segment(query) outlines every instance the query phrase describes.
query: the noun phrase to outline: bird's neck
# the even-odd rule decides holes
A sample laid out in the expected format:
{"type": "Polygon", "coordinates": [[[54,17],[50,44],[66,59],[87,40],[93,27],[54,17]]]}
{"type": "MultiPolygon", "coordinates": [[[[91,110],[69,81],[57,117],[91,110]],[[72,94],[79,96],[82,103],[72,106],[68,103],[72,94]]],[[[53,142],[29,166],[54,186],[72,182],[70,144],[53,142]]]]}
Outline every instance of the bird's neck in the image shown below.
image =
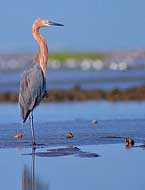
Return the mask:
{"type": "Polygon", "coordinates": [[[48,58],[48,48],[46,43],[44,37],[40,34],[39,29],[38,29],[34,27],[33,29],[32,27],[32,32],[34,39],[38,42],[39,46],[39,51],[36,56],[35,59],[36,63],[39,64],[43,72],[45,78],[46,76],[46,70],[48,58]]]}

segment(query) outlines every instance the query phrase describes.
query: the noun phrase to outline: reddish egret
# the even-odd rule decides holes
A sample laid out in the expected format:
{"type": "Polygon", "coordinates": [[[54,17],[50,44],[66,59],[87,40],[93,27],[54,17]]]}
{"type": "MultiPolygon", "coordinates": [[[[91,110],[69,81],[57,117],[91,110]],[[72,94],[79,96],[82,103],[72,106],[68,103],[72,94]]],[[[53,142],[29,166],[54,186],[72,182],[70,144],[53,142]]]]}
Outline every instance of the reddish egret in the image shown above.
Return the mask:
{"type": "Polygon", "coordinates": [[[39,32],[40,27],[57,26],[64,26],[61,24],[56,23],[43,19],[40,18],[35,20],[32,26],[32,33],[34,38],[37,42],[39,45],[39,51],[35,57],[32,64],[25,69],[23,73],[22,78],[20,82],[19,103],[21,114],[22,120],[22,124],[23,126],[28,117],[30,118],[30,123],[32,138],[32,145],[36,145],[35,143],[35,139],[33,123],[33,110],[40,102],[44,97],[46,93],[46,71],[48,56],[48,48],[44,38],[39,32]]]}

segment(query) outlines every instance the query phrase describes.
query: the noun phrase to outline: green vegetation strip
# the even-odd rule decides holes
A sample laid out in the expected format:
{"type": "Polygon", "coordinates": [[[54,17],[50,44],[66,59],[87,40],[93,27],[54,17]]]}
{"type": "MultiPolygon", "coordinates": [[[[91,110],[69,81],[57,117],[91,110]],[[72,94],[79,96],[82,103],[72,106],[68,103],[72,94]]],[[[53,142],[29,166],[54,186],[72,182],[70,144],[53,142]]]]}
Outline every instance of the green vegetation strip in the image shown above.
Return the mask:
{"type": "Polygon", "coordinates": [[[106,55],[102,53],[72,53],[66,52],[68,53],[64,52],[60,52],[62,53],[49,53],[49,60],[54,60],[63,61],[61,62],[68,60],[68,59],[72,59],[80,61],[85,59],[94,60],[102,60],[106,58],[106,55]]]}

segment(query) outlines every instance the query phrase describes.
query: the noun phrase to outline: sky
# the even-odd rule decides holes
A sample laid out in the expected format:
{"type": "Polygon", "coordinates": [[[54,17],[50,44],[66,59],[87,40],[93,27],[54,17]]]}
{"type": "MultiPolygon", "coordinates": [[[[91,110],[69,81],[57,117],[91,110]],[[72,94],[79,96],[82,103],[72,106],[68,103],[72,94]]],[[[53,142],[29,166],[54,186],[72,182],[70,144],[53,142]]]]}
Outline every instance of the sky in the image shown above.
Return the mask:
{"type": "Polygon", "coordinates": [[[92,52],[101,51],[139,49],[145,48],[145,0],[75,0],[71,1],[67,0],[29,0],[22,1],[20,0],[1,0],[0,13],[0,51],[28,51],[35,52],[38,46],[32,36],[31,29],[33,21],[37,18],[45,18],[52,21],[63,23],[65,27],[54,27],[41,29],[41,33],[45,36],[50,51],[94,51],[92,52]]]}

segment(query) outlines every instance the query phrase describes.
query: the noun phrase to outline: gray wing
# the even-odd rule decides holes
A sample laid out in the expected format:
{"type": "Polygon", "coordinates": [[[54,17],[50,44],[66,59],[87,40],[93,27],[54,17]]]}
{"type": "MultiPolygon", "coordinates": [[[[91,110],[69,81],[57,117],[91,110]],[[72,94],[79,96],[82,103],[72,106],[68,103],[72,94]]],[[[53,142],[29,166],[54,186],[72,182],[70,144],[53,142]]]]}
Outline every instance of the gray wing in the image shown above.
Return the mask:
{"type": "Polygon", "coordinates": [[[22,115],[23,122],[25,122],[30,113],[34,108],[37,104],[38,105],[45,95],[46,91],[46,82],[42,72],[41,67],[37,64],[33,64],[26,68],[23,74],[20,84],[19,101],[20,108],[21,112],[21,117],[22,115]]]}

